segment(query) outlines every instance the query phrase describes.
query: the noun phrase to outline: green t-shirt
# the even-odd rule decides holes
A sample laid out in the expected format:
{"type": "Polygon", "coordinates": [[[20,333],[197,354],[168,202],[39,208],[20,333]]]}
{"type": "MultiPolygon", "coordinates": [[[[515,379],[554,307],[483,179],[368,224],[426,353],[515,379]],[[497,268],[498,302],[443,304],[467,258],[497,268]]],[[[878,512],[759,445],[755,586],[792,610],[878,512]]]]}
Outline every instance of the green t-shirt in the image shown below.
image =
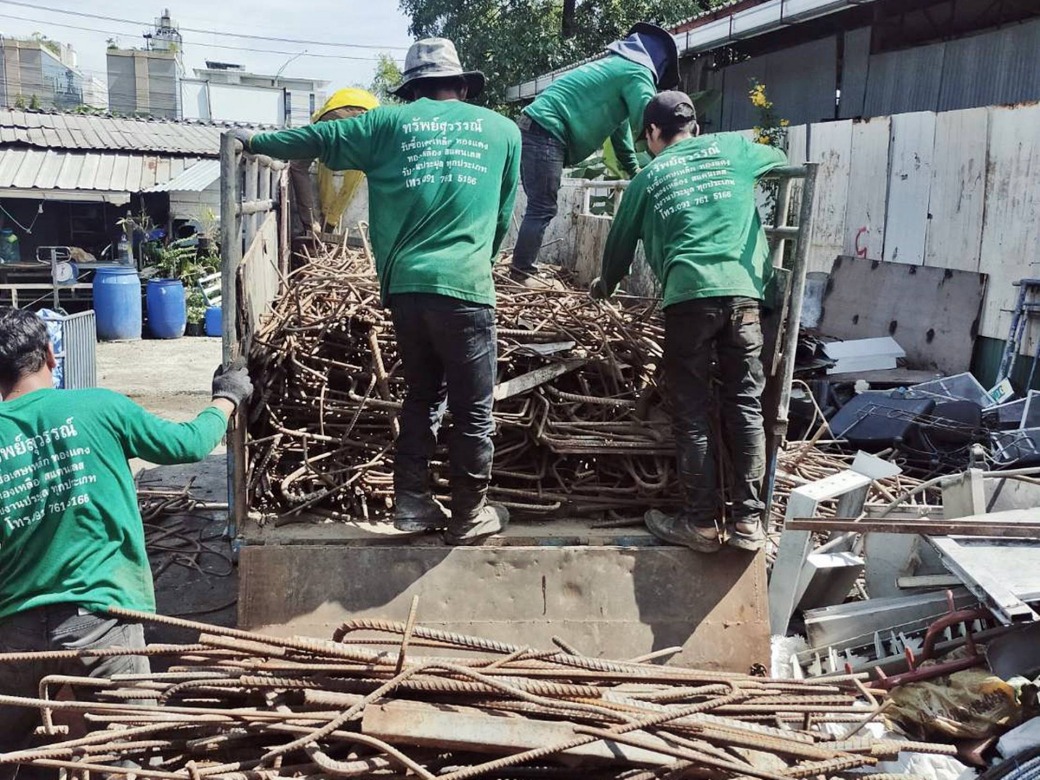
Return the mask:
{"type": "Polygon", "coordinates": [[[224,413],[211,406],[190,423],[177,424],[155,417],[122,395],[103,389],[67,390],[40,389],[0,405],[0,618],[43,605],[69,603],[97,612],[110,605],[154,612],[155,599],[134,482],[127,459],[137,457],[159,464],[186,463],[202,459],[218,444],[228,425],[224,413]]]}
{"type": "Polygon", "coordinates": [[[519,175],[520,135],[515,123],[490,110],[455,100],[442,101],[421,99],[402,106],[382,106],[357,117],[324,122],[297,129],[257,134],[250,140],[251,151],[283,159],[318,159],[332,170],[362,170],[368,177],[371,239],[384,303],[395,293],[432,293],[494,306],[493,262],[510,224],[519,175]]]}
{"type": "Polygon", "coordinates": [[[609,136],[620,165],[632,177],[639,171],[632,137],[642,131],[643,110],[657,92],[653,73],[646,67],[611,53],[607,57],[580,66],[550,84],[523,112],[566,146],[565,164],[569,166],[579,163],[601,147],[609,136]]]}
{"type": "Polygon", "coordinates": [[[785,153],[776,148],[751,142],[737,133],[723,133],[682,140],[667,148],[631,182],[624,194],[612,224],[604,252],[601,278],[611,292],[628,272],[639,240],[643,241],[647,262],[662,285],[664,307],[690,299],[730,296],[750,297],[762,300],[771,271],[768,262],[768,246],[756,206],[754,189],[757,179],[772,169],[788,164],[785,153]]]}

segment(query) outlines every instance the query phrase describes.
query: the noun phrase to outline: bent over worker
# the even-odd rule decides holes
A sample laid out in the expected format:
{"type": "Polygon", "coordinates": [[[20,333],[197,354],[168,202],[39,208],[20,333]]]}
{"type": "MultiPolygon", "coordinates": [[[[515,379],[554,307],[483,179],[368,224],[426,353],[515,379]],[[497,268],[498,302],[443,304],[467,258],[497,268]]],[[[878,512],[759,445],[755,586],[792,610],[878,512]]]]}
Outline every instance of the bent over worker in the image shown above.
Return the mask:
{"type": "MultiPolygon", "coordinates": [[[[139,457],[157,464],[189,463],[203,459],[222,439],[229,415],[253,390],[244,368],[218,369],[213,381],[213,402],[191,422],[177,424],[155,417],[124,396],[104,389],[53,390],[54,353],[44,323],[30,311],[4,308],[0,310],[0,518],[0,653],[54,650],[144,647],[143,626],[104,614],[110,606],[154,613],[155,599],[135,485],[127,458],[139,457]]],[[[0,692],[35,698],[40,678],[51,673],[95,677],[149,672],[147,657],[113,656],[36,663],[28,674],[24,665],[0,664],[0,692]]],[[[24,747],[38,721],[36,710],[0,705],[0,754],[24,747]]]]}
{"type": "MultiPolygon", "coordinates": [[[[363,173],[349,170],[338,177],[324,165],[318,164],[316,189],[310,171],[313,160],[293,160],[290,165],[290,181],[296,219],[299,223],[297,233],[311,232],[316,233],[335,231],[341,218],[363,181],[363,173]]],[[[345,88],[336,91],[311,117],[312,124],[357,116],[378,106],[379,102],[375,96],[365,90],[357,88],[345,88]]]]}
{"type": "Polygon", "coordinates": [[[395,526],[401,531],[418,532],[446,529],[445,540],[452,544],[473,544],[500,530],[509,517],[506,508],[486,504],[493,457],[492,410],[497,361],[492,265],[510,222],[519,172],[520,140],[516,125],[495,112],[463,102],[478,95],[486,83],[482,73],[462,70],[454,45],[444,38],[419,40],[408,51],[399,95],[410,103],[380,107],[355,118],[253,136],[238,133],[249,150],[285,159],[316,157],[331,169],[356,169],[365,172],[369,181],[371,236],[383,302],[391,311],[407,386],[394,462],[395,526]],[[450,443],[451,519],[433,497],[429,469],[445,404],[452,413],[453,433],[450,443]]]}
{"type": "Polygon", "coordinates": [[[655,24],[637,23],[624,38],[609,45],[607,57],[577,67],[552,83],[524,110],[518,122],[523,137],[522,184],[528,200],[512,257],[511,278],[532,288],[549,287],[552,283],[536,275],[536,264],[546,229],[559,210],[557,202],[564,167],[575,165],[600,148],[609,137],[619,163],[630,177],[639,172],[633,137],[640,130],[644,108],[659,88],[672,90],[678,83],[678,52],[673,36],[655,24]]]}
{"type": "Polygon", "coordinates": [[[700,136],[693,104],[685,94],[673,91],[660,93],[647,106],[643,120],[648,146],[656,158],[633,180],[624,195],[608,236],[600,275],[589,291],[594,298],[607,298],[629,270],[638,241],[643,241],[647,262],[662,286],[665,321],[664,377],[672,414],[684,507],[673,518],[653,509],[644,516],[649,530],[662,540],[704,552],[717,551],[723,542],[748,551],[764,547],[762,490],[765,466],[765,439],[760,401],[764,386],[760,313],[770,272],[767,242],[756,207],[754,191],[757,178],[787,162],[782,150],[750,142],[736,133],[700,136]],[[717,361],[723,427],[731,458],[730,507],[724,527],[715,453],[716,442],[710,436],[712,361],[717,361]]]}

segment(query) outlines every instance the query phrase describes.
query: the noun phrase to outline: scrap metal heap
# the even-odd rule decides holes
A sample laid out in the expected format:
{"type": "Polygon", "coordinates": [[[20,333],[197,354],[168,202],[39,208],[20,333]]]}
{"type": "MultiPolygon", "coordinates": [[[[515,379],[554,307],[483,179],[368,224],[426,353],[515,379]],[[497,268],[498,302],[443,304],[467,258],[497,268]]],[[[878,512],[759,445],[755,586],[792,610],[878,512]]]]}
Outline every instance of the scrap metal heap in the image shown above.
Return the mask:
{"type": "Polygon", "coordinates": [[[67,769],[73,774],[193,780],[276,780],[294,777],[417,777],[442,780],[525,777],[648,780],[661,777],[757,778],[836,778],[907,751],[950,754],[953,746],[874,739],[861,728],[882,713],[884,692],[869,690],[852,675],[816,680],[781,680],[663,666],[649,661],[678,651],[677,647],[636,660],[614,661],[585,657],[559,639],[557,649],[540,650],[417,626],[415,602],[407,623],[359,619],[340,626],[332,641],[295,637],[283,638],[113,608],[110,614],[132,621],[163,623],[200,632],[191,645],[153,645],[135,652],[119,648],[0,655],[0,663],[33,664],[85,656],[146,654],[170,664],[168,671],[103,679],[50,676],[41,680],[39,699],[0,695],[0,704],[39,709],[46,745],[0,755],[0,763],[67,769]],[[82,714],[91,733],[69,740],[54,715],[82,714]],[[57,700],[54,695],[65,682],[91,694],[92,701],[57,700]],[[419,655],[420,646],[437,655],[419,655]]]}
{"type": "MultiPolygon", "coordinates": [[[[662,356],[663,322],[655,301],[629,298],[622,307],[592,302],[584,292],[532,290],[496,276],[499,365],[496,392],[496,457],[490,498],[513,509],[533,513],[618,511],[641,515],[648,504],[669,506],[676,497],[672,435],[654,374],[662,356]]],[[[380,307],[378,282],[363,254],[332,246],[290,276],[251,346],[250,364],[260,388],[250,423],[250,506],[283,514],[318,508],[362,519],[377,516],[389,509],[392,493],[392,446],[405,389],[388,311],[380,307]]],[[[439,475],[445,466],[441,461],[433,466],[439,475]]]]}

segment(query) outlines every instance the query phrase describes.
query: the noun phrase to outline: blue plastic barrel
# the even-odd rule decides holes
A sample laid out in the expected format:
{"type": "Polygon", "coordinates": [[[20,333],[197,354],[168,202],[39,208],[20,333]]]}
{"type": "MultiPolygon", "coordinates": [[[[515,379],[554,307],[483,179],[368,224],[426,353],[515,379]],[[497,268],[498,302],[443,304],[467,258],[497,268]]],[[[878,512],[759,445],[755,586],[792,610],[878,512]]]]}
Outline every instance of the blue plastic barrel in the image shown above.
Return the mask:
{"type": "Polygon", "coordinates": [[[181,281],[166,279],[148,280],[146,292],[146,300],[149,328],[153,338],[164,339],[176,339],[184,336],[187,321],[185,289],[181,281]]]}
{"type": "Polygon", "coordinates": [[[211,306],[206,308],[205,315],[204,326],[205,335],[209,337],[222,337],[222,308],[219,306],[211,306]]]}
{"type": "Polygon", "coordinates": [[[96,315],[97,337],[103,341],[140,339],[142,331],[142,306],[140,281],[136,269],[121,266],[97,269],[93,283],[93,303],[96,315]]]}

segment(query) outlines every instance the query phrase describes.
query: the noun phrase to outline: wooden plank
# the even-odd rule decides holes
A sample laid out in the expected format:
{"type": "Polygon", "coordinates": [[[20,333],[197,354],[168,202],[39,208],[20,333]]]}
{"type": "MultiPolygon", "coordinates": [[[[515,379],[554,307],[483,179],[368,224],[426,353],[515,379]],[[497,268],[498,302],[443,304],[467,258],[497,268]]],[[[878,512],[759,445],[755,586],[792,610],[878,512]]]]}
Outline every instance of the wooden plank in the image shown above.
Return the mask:
{"type": "Polygon", "coordinates": [[[879,259],[883,258],[887,197],[887,176],[879,174],[888,170],[890,142],[890,119],[885,117],[853,122],[848,192],[848,202],[846,212],[843,254],[864,258],[879,259]]]}
{"type": "Polygon", "coordinates": [[[979,270],[985,200],[989,111],[985,107],[960,111],[942,112],[936,118],[932,179],[929,198],[929,216],[924,259],[924,265],[970,271],[979,270]]]}
{"type": "Polygon", "coordinates": [[[816,183],[816,199],[814,213],[814,226],[806,272],[829,271],[834,258],[843,252],[852,145],[852,120],[844,121],[816,124],[811,127],[808,153],[809,161],[820,163],[816,183]]]}
{"type": "Polygon", "coordinates": [[[935,115],[932,111],[893,115],[891,123],[890,165],[883,260],[918,265],[923,264],[928,218],[928,198],[931,185],[935,130],[935,115]]]}
{"type": "Polygon", "coordinates": [[[986,288],[986,279],[977,273],[860,259],[844,256],[834,265],[824,297],[820,327],[821,331],[837,338],[854,339],[891,335],[907,353],[907,363],[910,368],[953,374],[967,371],[970,365],[977,323],[986,288]]]}
{"type": "MultiPolygon", "coordinates": [[[[1012,107],[994,107],[990,109],[989,158],[979,271],[990,275],[990,283],[980,326],[980,334],[992,338],[1007,339],[1011,316],[1008,310],[1013,309],[1018,290],[1011,285],[1018,279],[1037,276],[1037,248],[1040,244],[1040,189],[1036,185],[1040,164],[1040,104],[1012,107]]],[[[1032,354],[1032,338],[1024,341],[1023,354],[1032,354]]]]}

